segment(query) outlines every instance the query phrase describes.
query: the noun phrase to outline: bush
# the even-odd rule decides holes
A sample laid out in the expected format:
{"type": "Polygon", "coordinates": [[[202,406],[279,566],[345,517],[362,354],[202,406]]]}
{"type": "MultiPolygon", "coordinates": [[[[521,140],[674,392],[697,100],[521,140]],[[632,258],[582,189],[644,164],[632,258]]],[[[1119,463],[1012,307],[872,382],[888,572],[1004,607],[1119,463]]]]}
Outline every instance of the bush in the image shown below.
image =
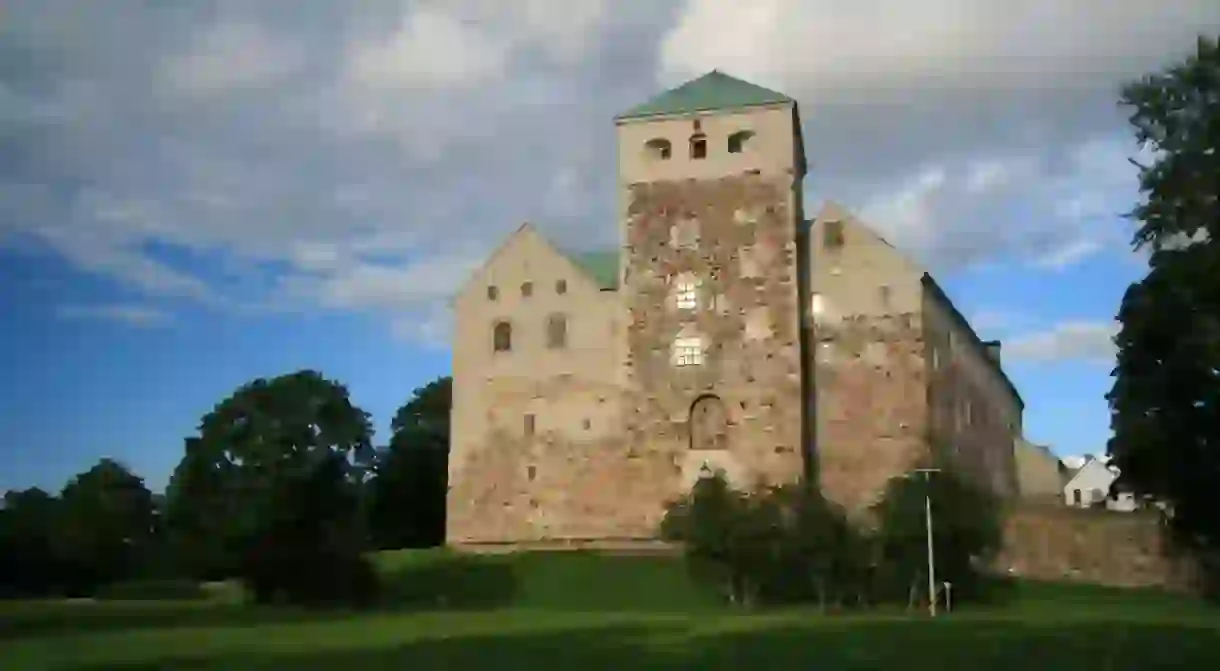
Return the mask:
{"type": "Polygon", "coordinates": [[[867,542],[854,531],[842,510],[824,498],[817,490],[801,485],[767,488],[748,494],[733,490],[720,473],[697,482],[689,495],[671,504],[662,524],[662,536],[685,544],[685,557],[695,580],[717,587],[733,604],[813,602],[844,605],[863,602],[867,589],[867,542]]]}
{"type": "Polygon", "coordinates": [[[160,579],[156,580],[137,580],[118,582],[99,586],[93,596],[99,600],[128,601],[194,600],[206,598],[206,593],[200,584],[192,580],[160,579]]]}
{"type": "Polygon", "coordinates": [[[880,597],[888,601],[926,604],[927,576],[927,538],[926,495],[930,496],[933,519],[934,556],[937,590],[946,581],[951,583],[954,602],[983,599],[990,584],[983,568],[989,566],[1002,545],[1002,516],[998,500],[989,493],[974,486],[950,471],[944,470],[927,479],[902,477],[890,479],[882,499],[874,508],[879,526],[875,537],[878,569],[875,586],[880,597]]]}

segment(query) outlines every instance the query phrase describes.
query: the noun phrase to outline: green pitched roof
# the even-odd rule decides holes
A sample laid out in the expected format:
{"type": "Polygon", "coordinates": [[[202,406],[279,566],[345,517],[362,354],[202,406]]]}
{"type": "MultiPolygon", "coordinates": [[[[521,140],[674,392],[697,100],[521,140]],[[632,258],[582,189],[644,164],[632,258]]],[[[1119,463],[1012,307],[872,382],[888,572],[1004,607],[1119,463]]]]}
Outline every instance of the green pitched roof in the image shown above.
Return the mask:
{"type": "Polygon", "coordinates": [[[622,119],[687,113],[793,102],[788,96],[736,78],[718,71],[714,70],[706,74],[659,95],[618,115],[615,119],[622,119]]]}
{"type": "Polygon", "coordinates": [[[614,290],[618,289],[619,265],[619,255],[613,251],[592,251],[577,253],[565,253],[569,259],[593,278],[601,290],[614,290]]]}

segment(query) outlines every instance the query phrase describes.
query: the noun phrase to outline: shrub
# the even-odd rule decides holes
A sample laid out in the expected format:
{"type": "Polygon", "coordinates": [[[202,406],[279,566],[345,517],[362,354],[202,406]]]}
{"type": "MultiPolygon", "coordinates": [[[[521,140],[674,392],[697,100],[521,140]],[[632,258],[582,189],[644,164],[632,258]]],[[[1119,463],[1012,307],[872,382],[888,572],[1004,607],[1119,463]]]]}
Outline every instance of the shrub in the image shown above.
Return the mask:
{"type": "Polygon", "coordinates": [[[192,580],[170,579],[159,579],[155,580],[137,580],[117,582],[99,586],[93,596],[100,600],[124,601],[194,600],[206,598],[206,593],[200,584],[192,580]]]}
{"type": "Polygon", "coordinates": [[[693,576],[701,582],[718,587],[731,602],[747,605],[756,601],[766,603],[818,602],[822,605],[861,603],[867,591],[868,543],[854,531],[842,510],[809,486],[797,485],[761,489],[748,494],[733,490],[721,473],[698,481],[689,495],[671,503],[662,525],[662,536],[685,544],[685,557],[693,576]]]}
{"type": "Polygon", "coordinates": [[[927,568],[927,537],[925,495],[930,497],[933,519],[934,560],[938,591],[942,582],[951,582],[954,602],[983,598],[989,583],[983,567],[989,566],[1002,544],[1002,516],[998,500],[989,493],[969,483],[951,471],[945,470],[926,478],[898,477],[891,479],[882,498],[874,508],[878,523],[876,542],[878,569],[876,587],[882,599],[896,602],[905,601],[909,606],[918,601],[926,602],[927,568]]]}

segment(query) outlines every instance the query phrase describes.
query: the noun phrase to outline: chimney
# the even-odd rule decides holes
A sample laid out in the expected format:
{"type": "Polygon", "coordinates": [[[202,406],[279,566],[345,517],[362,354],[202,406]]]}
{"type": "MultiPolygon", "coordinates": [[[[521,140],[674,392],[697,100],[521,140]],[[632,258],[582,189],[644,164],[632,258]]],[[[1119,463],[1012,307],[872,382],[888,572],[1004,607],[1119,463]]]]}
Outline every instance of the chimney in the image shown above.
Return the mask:
{"type": "Polygon", "coordinates": [[[1001,343],[997,340],[993,340],[991,341],[985,341],[982,343],[985,349],[987,354],[997,365],[1001,364],[1001,343]]]}

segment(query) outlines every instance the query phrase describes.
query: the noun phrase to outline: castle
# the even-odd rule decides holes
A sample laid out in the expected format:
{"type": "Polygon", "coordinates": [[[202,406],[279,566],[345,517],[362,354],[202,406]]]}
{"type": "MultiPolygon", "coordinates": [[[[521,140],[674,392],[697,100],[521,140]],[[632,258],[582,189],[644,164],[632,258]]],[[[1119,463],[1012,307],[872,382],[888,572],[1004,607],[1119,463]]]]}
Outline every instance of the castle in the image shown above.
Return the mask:
{"type": "Polygon", "coordinates": [[[1018,494],[1014,447],[1021,435],[1023,401],[1001,367],[999,342],[982,342],[931,276],[844,209],[831,202],[807,221],[802,197],[806,163],[797,103],[786,95],[713,71],[616,116],[620,249],[577,253],[556,248],[529,224],[520,227],[470,278],[454,299],[452,442],[449,461],[448,542],[462,544],[655,537],[666,503],[685,492],[701,475],[720,470],[739,487],[815,478],[829,497],[855,512],[875,501],[888,479],[929,463],[948,463],[1005,498],[1018,494]]]}

